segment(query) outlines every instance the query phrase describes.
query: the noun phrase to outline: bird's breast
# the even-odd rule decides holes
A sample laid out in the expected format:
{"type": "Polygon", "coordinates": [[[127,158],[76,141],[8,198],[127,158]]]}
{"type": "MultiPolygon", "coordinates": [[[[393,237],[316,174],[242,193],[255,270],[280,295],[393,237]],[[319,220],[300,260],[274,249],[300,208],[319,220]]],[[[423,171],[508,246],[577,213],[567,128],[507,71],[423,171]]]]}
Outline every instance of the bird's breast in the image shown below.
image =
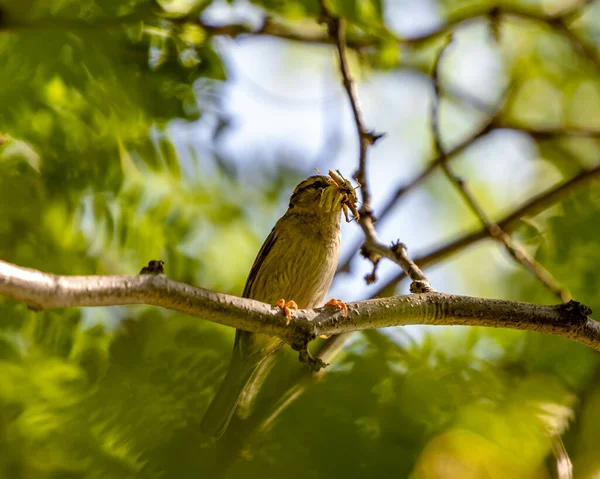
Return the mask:
{"type": "MultiPolygon", "coordinates": [[[[272,304],[283,298],[288,301],[293,299],[300,308],[313,308],[322,304],[333,279],[337,265],[340,243],[339,223],[331,222],[313,221],[309,218],[301,220],[297,218],[289,218],[292,223],[285,225],[278,225],[275,229],[278,233],[276,241],[257,274],[250,294],[251,298],[272,304]]],[[[280,222],[288,219],[284,216],[280,222]]]]}

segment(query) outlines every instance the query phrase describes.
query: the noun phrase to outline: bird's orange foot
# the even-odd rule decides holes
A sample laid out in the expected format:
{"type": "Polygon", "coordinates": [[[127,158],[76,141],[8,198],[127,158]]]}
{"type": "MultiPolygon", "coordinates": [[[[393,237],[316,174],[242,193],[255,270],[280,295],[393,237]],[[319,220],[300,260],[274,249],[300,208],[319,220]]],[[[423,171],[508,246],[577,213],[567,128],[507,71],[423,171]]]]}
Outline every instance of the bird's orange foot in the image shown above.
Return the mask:
{"type": "Polygon", "coordinates": [[[289,325],[291,318],[291,309],[293,309],[297,310],[298,308],[297,304],[293,301],[289,301],[287,302],[282,297],[274,306],[281,309],[282,309],[287,319],[286,324],[286,326],[289,325]]]}
{"type": "Polygon", "coordinates": [[[346,318],[348,315],[348,310],[346,304],[342,301],[338,299],[332,298],[325,305],[325,307],[334,307],[342,310],[346,318]]]}

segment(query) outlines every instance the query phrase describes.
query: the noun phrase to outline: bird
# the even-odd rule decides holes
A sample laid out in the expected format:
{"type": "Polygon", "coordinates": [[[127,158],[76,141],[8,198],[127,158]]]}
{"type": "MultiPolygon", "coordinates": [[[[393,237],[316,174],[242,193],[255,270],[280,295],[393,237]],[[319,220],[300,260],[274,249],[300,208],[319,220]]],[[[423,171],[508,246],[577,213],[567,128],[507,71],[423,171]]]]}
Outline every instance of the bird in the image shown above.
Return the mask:
{"type": "MultiPolygon", "coordinates": [[[[338,171],[329,170],[328,175],[317,174],[303,181],[293,190],[287,210],[277,222],[264,242],[252,266],[243,291],[243,297],[261,301],[281,309],[286,318],[286,324],[290,322],[292,309],[314,308],[322,305],[336,270],[341,240],[340,227],[342,211],[348,222],[358,218],[356,188],[338,171]]],[[[223,435],[234,413],[242,395],[256,373],[269,357],[283,345],[282,339],[264,334],[237,330],[230,365],[220,387],[205,413],[200,426],[201,432],[215,441],[223,435]]],[[[332,299],[325,305],[341,308],[347,316],[347,306],[340,300],[332,299]]]]}

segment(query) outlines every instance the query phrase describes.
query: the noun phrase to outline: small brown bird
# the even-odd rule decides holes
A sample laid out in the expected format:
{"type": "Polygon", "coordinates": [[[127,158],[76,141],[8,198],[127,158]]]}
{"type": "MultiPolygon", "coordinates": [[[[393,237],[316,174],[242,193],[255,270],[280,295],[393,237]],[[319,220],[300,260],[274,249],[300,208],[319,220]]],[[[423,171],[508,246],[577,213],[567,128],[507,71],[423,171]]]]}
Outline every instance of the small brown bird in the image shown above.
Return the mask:
{"type": "MultiPolygon", "coordinates": [[[[288,210],[277,222],[262,246],[249,274],[242,296],[282,307],[289,323],[291,315],[290,309],[301,308],[313,308],[322,304],[333,279],[337,264],[340,245],[340,217],[343,210],[347,221],[351,221],[348,215],[348,209],[358,219],[355,190],[350,183],[339,174],[330,170],[328,176],[321,175],[309,177],[298,185],[291,196],[288,210]]],[[[217,438],[223,434],[238,404],[241,395],[263,362],[284,343],[279,338],[237,330],[232,357],[229,369],[220,388],[204,416],[201,427],[205,434],[217,438]]],[[[345,309],[345,305],[336,299],[327,304],[345,309]]]]}

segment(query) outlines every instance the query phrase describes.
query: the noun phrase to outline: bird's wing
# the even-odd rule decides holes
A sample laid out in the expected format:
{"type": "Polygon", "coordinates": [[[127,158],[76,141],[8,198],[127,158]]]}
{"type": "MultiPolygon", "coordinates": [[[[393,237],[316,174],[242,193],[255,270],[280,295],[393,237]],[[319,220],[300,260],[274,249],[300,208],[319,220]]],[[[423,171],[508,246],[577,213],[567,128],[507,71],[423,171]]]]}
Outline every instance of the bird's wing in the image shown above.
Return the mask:
{"type": "MultiPolygon", "coordinates": [[[[274,338],[237,330],[232,359],[227,373],[216,395],[209,406],[202,421],[201,428],[204,433],[216,439],[223,434],[238,404],[242,393],[260,366],[269,355],[281,345],[281,341],[274,338]],[[270,348],[269,354],[262,353],[265,340],[276,344],[270,348]],[[258,340],[258,348],[256,344],[258,340]]],[[[269,234],[258,253],[250,272],[243,293],[243,297],[248,298],[252,297],[252,289],[261,267],[278,239],[274,228],[269,234]]],[[[263,298],[253,298],[260,300],[263,298]]]]}
{"type": "Polygon", "coordinates": [[[245,298],[250,298],[260,300],[260,298],[252,298],[251,294],[253,285],[258,275],[260,269],[269,253],[277,241],[277,236],[274,228],[273,228],[260,249],[249,273],[242,296],[245,298]]]}

